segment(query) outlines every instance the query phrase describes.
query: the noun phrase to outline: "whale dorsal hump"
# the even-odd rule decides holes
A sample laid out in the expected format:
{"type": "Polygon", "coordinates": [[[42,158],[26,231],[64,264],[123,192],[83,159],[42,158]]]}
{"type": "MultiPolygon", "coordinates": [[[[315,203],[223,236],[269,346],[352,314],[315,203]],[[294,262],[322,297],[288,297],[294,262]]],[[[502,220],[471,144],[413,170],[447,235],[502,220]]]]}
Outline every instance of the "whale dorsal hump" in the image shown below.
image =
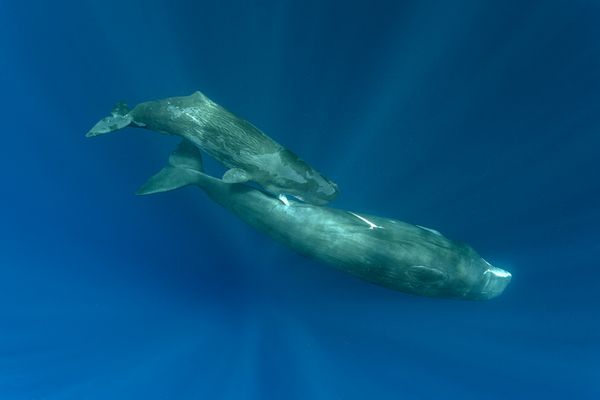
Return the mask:
{"type": "Polygon", "coordinates": [[[249,175],[245,170],[238,168],[233,168],[226,171],[221,179],[226,183],[243,183],[248,181],[251,179],[249,175]]]}

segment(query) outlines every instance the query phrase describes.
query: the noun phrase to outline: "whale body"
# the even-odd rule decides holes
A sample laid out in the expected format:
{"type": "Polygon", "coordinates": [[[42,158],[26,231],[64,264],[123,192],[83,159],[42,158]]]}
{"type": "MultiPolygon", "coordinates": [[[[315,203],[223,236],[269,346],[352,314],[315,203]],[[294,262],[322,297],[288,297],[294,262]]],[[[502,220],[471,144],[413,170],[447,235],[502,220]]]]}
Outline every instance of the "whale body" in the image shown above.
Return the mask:
{"type": "Polygon", "coordinates": [[[196,185],[203,189],[211,199],[231,211],[245,222],[298,252],[328,264],[340,270],[376,284],[395,290],[423,296],[477,300],[491,299],[501,294],[511,280],[511,274],[505,270],[492,266],[467,245],[446,238],[436,231],[396,220],[293,201],[289,201],[287,205],[267,193],[242,184],[231,184],[203,173],[201,158],[197,148],[184,140],[169,158],[169,165],[152,177],[138,190],[137,194],[149,194],[171,190],[188,185],[196,185]]]}
{"type": "Polygon", "coordinates": [[[114,108],[111,115],[100,120],[85,136],[92,137],[115,131],[129,126],[143,128],[170,135],[179,135],[200,148],[230,169],[223,176],[223,180],[228,183],[258,182],[267,192],[282,197],[283,201],[287,202],[286,194],[292,195],[304,201],[315,204],[325,204],[336,198],[338,191],[337,185],[317,171],[291,151],[285,148],[270,138],[253,125],[235,115],[197,91],[190,96],[174,97],[141,103],[131,109],[121,102],[114,108]]]}

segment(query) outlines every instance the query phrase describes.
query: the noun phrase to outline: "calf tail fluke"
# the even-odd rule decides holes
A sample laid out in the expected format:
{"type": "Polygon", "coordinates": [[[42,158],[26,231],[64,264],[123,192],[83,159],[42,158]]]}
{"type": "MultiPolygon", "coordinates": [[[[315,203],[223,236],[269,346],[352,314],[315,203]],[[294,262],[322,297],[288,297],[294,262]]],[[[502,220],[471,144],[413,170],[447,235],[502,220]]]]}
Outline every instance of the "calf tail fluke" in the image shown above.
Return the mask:
{"type": "Polygon", "coordinates": [[[100,135],[122,129],[128,126],[132,123],[132,118],[129,113],[130,109],[124,102],[119,102],[114,107],[110,115],[104,118],[94,125],[91,130],[87,132],[86,137],[91,137],[100,135]]]}

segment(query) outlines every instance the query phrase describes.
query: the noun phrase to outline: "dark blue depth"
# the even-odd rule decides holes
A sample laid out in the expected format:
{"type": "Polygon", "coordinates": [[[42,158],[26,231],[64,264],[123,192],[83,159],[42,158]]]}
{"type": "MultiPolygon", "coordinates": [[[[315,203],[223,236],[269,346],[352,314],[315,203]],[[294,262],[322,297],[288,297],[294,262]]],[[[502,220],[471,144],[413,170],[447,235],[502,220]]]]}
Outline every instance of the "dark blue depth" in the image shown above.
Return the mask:
{"type": "MultiPolygon", "coordinates": [[[[600,399],[599,261],[600,257],[600,3],[591,1],[300,1],[83,0],[0,2],[0,74],[3,149],[0,219],[0,399],[540,399],[600,399]],[[293,150],[339,184],[342,192],[334,206],[398,219],[440,230],[445,236],[467,242],[492,263],[513,272],[513,281],[501,298],[479,303],[414,297],[368,284],[292,253],[248,227],[193,188],[138,198],[133,192],[164,164],[177,139],[132,129],[91,140],[84,133],[119,100],[139,101],[192,93],[198,89],[293,150]]],[[[209,160],[208,168],[216,174],[223,170],[209,160]]]]}

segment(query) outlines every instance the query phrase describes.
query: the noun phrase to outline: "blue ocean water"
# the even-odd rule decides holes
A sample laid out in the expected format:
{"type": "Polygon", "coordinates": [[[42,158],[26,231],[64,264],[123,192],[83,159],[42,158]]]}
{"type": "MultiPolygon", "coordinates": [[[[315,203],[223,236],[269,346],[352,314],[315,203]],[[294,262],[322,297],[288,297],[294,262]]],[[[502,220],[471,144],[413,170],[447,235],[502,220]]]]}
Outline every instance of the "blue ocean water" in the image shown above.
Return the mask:
{"type": "Polygon", "coordinates": [[[228,1],[90,0],[47,2],[0,2],[0,74],[3,130],[0,228],[0,399],[600,399],[600,244],[600,160],[600,3],[591,1],[342,1],[338,0],[228,1]],[[89,140],[83,134],[122,98],[132,104],[151,99],[190,94],[197,89],[253,123],[335,180],[343,191],[333,206],[384,216],[438,229],[448,237],[469,243],[490,262],[513,272],[512,283],[501,297],[484,303],[414,297],[371,285],[300,256],[249,228],[194,187],[149,197],[135,197],[134,191],[164,164],[177,139],[133,129],[89,140]]]}

